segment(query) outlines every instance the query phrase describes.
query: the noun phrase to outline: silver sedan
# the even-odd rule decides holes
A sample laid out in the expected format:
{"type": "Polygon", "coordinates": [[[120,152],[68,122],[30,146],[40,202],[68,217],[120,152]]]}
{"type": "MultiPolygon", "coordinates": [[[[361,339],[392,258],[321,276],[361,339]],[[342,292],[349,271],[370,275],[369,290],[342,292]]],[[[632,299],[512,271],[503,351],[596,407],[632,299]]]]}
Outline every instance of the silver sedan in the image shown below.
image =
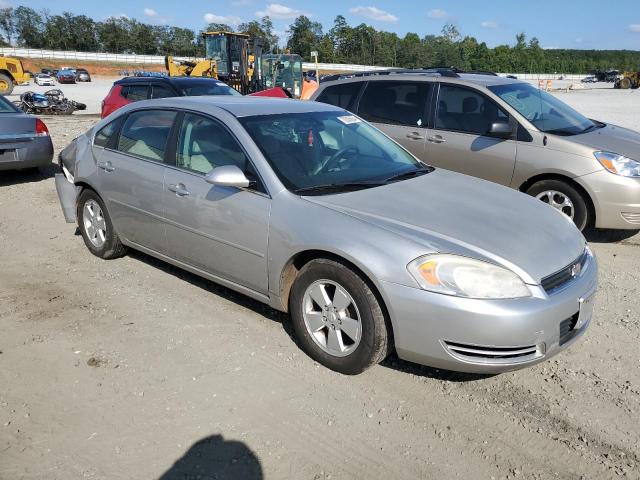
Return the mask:
{"type": "Polygon", "coordinates": [[[252,297],[289,314],[301,346],[315,360],[336,371],[354,375],[381,361],[394,350],[401,358],[439,368],[473,372],[500,372],[520,368],[547,359],[575,342],[585,332],[592,316],[598,266],[579,230],[564,215],[533,198],[495,184],[425,165],[368,123],[340,108],[312,102],[236,97],[190,97],[139,102],[120,109],[70,144],[61,154],[62,172],[55,179],[66,220],[78,223],[88,250],[106,260],[123,255],[128,247],[139,250],[252,297]]]}

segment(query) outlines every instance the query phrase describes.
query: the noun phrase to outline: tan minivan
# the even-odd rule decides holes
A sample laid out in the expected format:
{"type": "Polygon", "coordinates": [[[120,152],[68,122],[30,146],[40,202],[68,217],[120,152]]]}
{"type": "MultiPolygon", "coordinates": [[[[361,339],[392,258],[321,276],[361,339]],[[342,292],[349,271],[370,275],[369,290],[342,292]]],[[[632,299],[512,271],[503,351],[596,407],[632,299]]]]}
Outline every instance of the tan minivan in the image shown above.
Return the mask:
{"type": "Polygon", "coordinates": [[[322,83],[312,99],[346,108],[372,123],[426,163],[509,186],[536,197],[563,212],[582,230],[590,226],[615,229],[640,229],[640,133],[587,118],[550,94],[522,81],[489,74],[466,74],[447,69],[369,72],[345,78],[338,76],[322,83]]]}

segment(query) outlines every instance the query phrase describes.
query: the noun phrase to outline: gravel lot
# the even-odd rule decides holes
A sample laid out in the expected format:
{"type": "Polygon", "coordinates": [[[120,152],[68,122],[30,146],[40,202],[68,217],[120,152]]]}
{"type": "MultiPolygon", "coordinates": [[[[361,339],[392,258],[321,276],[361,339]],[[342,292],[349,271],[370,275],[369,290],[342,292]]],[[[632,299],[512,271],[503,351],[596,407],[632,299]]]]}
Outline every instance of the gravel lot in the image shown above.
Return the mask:
{"type": "MultiPolygon", "coordinates": [[[[410,364],[393,358],[357,377],[340,376],[313,363],[293,342],[287,317],[247,298],[136,252],[108,263],[90,255],[73,226],[64,222],[50,174],[1,172],[0,181],[0,479],[257,479],[554,478],[571,479],[640,478],[640,297],[640,235],[600,232],[589,235],[602,269],[593,325],[580,343],[550,361],[522,371],[490,377],[455,374],[410,364]]],[[[640,92],[598,91],[563,93],[571,104],[583,102],[586,113],[636,127],[640,92]],[[619,99],[620,111],[608,97],[619,99]]],[[[46,118],[57,150],[96,121],[90,116],[46,118]]]]}

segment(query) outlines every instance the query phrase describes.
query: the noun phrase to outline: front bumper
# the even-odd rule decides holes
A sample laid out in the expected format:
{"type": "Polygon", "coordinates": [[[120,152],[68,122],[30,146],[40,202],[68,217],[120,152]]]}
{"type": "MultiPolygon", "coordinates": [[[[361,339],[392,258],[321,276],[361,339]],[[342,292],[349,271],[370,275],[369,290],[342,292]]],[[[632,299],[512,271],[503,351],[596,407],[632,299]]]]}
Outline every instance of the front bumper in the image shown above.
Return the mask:
{"type": "Polygon", "coordinates": [[[534,297],[504,300],[486,300],[468,299],[438,294],[389,282],[383,282],[382,286],[393,325],[396,350],[400,358],[432,367],[456,371],[479,373],[498,373],[518,369],[546,360],[574,343],[585,331],[590,323],[593,306],[593,297],[597,288],[597,261],[591,255],[580,275],[558,291],[548,294],[540,287],[534,287],[534,297]]]}
{"type": "Polygon", "coordinates": [[[610,229],[640,229],[640,178],[632,178],[615,175],[605,170],[601,170],[596,172],[575,178],[587,191],[593,201],[596,213],[596,227],[610,229]]]}

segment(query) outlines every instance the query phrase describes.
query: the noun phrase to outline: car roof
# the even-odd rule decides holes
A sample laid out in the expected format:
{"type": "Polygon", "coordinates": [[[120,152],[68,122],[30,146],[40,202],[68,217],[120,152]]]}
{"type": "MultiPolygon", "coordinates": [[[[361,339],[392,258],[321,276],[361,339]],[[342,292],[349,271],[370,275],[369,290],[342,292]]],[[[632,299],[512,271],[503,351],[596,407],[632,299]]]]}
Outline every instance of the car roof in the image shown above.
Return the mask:
{"type": "Polygon", "coordinates": [[[193,82],[218,82],[220,81],[213,78],[203,77],[191,77],[185,76],[179,77],[157,76],[137,76],[133,77],[125,77],[114,82],[114,85],[127,84],[158,82],[163,82],[173,84],[183,84],[193,82]]]}
{"type": "Polygon", "coordinates": [[[340,108],[327,104],[309,101],[303,101],[291,99],[250,96],[208,96],[176,97],[142,101],[131,104],[141,107],[166,107],[179,108],[198,111],[205,113],[215,113],[218,108],[225,110],[236,117],[302,113],[319,112],[345,112],[340,108]]]}
{"type": "Polygon", "coordinates": [[[499,76],[489,72],[485,73],[448,73],[442,74],[435,71],[423,70],[402,70],[398,71],[383,71],[359,73],[355,71],[354,76],[321,82],[320,89],[322,89],[326,86],[344,83],[360,81],[397,81],[401,80],[443,82],[446,83],[469,84],[484,86],[486,87],[491,86],[518,83],[522,83],[522,81],[516,79],[499,76]]]}

